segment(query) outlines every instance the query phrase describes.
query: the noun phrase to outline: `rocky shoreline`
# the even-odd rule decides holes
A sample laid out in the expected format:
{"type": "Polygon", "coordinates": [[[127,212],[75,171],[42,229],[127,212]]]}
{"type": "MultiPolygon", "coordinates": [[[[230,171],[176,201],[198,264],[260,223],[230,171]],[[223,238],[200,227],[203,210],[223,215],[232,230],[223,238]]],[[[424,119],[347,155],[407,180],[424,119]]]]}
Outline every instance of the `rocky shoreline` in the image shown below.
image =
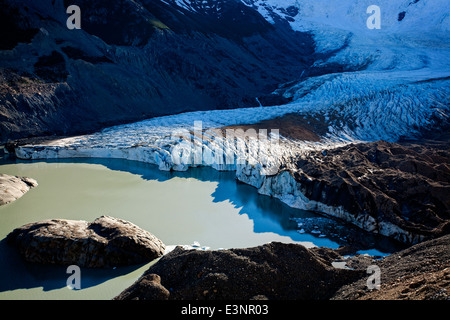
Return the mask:
{"type": "Polygon", "coordinates": [[[148,270],[143,275],[138,281],[114,299],[120,300],[139,299],[204,300],[234,300],[275,299],[279,300],[296,299],[329,299],[337,289],[358,279],[361,273],[343,269],[337,269],[326,263],[319,253],[299,245],[273,242],[261,246],[250,248],[213,251],[186,250],[181,247],[176,248],[162,258],[148,270]]]}
{"type": "Polygon", "coordinates": [[[308,300],[398,300],[409,299],[450,300],[450,235],[433,240],[427,241],[381,259],[374,259],[374,257],[357,255],[350,258],[344,256],[345,248],[335,250],[326,248],[314,248],[308,249],[296,244],[273,243],[251,248],[210,251],[187,250],[179,247],[167,254],[151,267],[131,286],[118,295],[114,300],[308,300]],[[379,289],[370,289],[367,285],[369,276],[367,266],[378,266],[381,276],[379,289]],[[345,268],[337,268],[332,265],[337,261],[345,261],[345,268]]]}
{"type": "Polygon", "coordinates": [[[117,295],[113,300],[368,300],[423,300],[450,300],[450,234],[420,243],[382,258],[366,255],[354,254],[352,248],[344,247],[333,249],[322,247],[307,248],[299,244],[273,242],[255,247],[223,250],[201,250],[179,246],[167,253],[164,243],[148,232],[127,221],[107,216],[103,216],[92,222],[57,219],[30,223],[14,230],[7,236],[7,243],[15,247],[25,260],[35,263],[46,264],[76,265],[89,268],[106,268],[143,263],[158,259],[136,282],[117,295]],[[368,287],[369,276],[368,268],[374,266],[380,270],[380,287],[376,289],[368,287]]]}

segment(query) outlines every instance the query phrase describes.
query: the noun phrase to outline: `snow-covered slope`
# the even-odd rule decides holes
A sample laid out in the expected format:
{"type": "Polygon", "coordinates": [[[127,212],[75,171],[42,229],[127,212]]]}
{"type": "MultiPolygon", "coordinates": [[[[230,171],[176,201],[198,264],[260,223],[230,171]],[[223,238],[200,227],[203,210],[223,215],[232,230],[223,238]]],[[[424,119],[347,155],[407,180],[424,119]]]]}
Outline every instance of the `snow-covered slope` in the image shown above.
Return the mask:
{"type": "Polygon", "coordinates": [[[416,40],[417,42],[434,40],[442,38],[448,38],[448,31],[450,31],[450,3],[445,0],[382,0],[378,1],[358,0],[285,0],[241,0],[247,5],[255,8],[270,22],[274,23],[278,18],[288,21],[292,28],[299,31],[312,31],[321,50],[330,50],[339,48],[349,36],[356,37],[351,46],[360,46],[377,44],[381,46],[386,39],[394,36],[398,40],[404,38],[416,40]],[[370,15],[366,11],[370,5],[377,5],[381,12],[381,29],[377,30],[368,29],[366,22],[370,15]]]}
{"type": "Polygon", "coordinates": [[[450,69],[450,3],[446,0],[383,0],[375,2],[366,0],[344,0],[340,1],[312,0],[293,1],[275,0],[241,0],[246,4],[255,8],[270,22],[274,23],[279,19],[287,21],[294,30],[311,32],[316,42],[317,50],[321,52],[333,52],[333,56],[324,61],[317,61],[316,65],[335,63],[345,66],[370,70],[413,70],[426,68],[441,71],[450,69]],[[369,29],[366,22],[372,13],[367,13],[368,6],[376,4],[380,9],[381,29],[369,29]]]}
{"type": "MultiPolygon", "coordinates": [[[[276,24],[282,22],[287,22],[293,30],[312,33],[318,52],[328,53],[333,52],[333,56],[327,59],[326,63],[337,63],[348,67],[365,68],[376,70],[397,69],[406,70],[427,67],[440,68],[444,67],[448,68],[448,63],[450,23],[450,3],[446,0],[380,0],[375,2],[370,0],[222,0],[215,1],[208,0],[165,0],[164,2],[173,6],[177,6],[181,9],[209,16],[220,17],[224,3],[241,2],[250,8],[257,10],[269,23],[276,24]],[[369,29],[366,22],[373,13],[367,9],[374,4],[380,8],[381,29],[369,29]]],[[[316,65],[320,65],[326,62],[318,60],[316,65]]]]}
{"type": "Polygon", "coordinates": [[[287,19],[293,28],[304,31],[315,30],[323,30],[327,27],[337,28],[355,33],[366,32],[367,8],[372,5],[376,5],[380,7],[382,15],[382,29],[391,32],[418,30],[434,32],[438,30],[443,31],[450,30],[450,21],[448,16],[449,4],[447,0],[381,0],[375,1],[363,0],[241,0],[244,4],[256,8],[265,17],[273,22],[278,17],[287,19]],[[405,12],[403,19],[398,19],[401,12],[405,12]]]}
{"type": "Polygon", "coordinates": [[[323,114],[329,121],[330,131],[342,137],[371,141],[380,139],[395,141],[402,136],[413,137],[420,131],[448,121],[450,82],[450,3],[445,0],[383,0],[375,2],[364,0],[344,0],[340,1],[310,0],[293,1],[275,0],[241,0],[247,5],[256,9],[271,23],[287,21],[294,30],[311,32],[316,42],[317,50],[324,53],[323,59],[318,59],[313,68],[331,70],[331,74],[319,76],[310,76],[314,71],[300,75],[300,80],[295,84],[283,89],[285,97],[291,98],[300,112],[317,113],[323,114]],[[366,22],[373,12],[366,10],[375,3],[380,9],[381,29],[369,29],[366,22]]]}

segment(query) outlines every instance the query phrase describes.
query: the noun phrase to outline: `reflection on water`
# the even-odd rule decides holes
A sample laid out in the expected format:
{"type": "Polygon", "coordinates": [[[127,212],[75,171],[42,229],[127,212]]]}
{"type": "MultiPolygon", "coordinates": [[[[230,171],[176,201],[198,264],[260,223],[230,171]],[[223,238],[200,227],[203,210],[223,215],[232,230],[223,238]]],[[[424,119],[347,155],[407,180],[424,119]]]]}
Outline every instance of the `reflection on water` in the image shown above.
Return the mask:
{"type": "MultiPolygon", "coordinates": [[[[4,162],[0,167],[0,173],[31,177],[37,180],[40,185],[16,201],[0,208],[0,239],[4,239],[13,229],[27,223],[52,218],[79,219],[91,221],[102,215],[109,215],[130,221],[154,234],[167,245],[190,244],[196,241],[213,249],[254,246],[273,241],[301,243],[306,246],[324,246],[333,248],[350,244],[360,250],[371,250],[381,255],[395,249],[390,241],[371,236],[352,227],[312,213],[291,208],[270,197],[258,195],[253,187],[236,182],[234,173],[217,171],[209,168],[196,168],[180,173],[158,171],[156,167],[144,163],[115,159],[73,159],[65,161],[23,162],[4,162]]],[[[149,264],[108,270],[82,269],[82,290],[74,291],[65,288],[68,275],[64,266],[39,266],[25,262],[2,240],[0,246],[0,299],[91,299],[110,299],[130,285],[148,268],[149,264]]]]}

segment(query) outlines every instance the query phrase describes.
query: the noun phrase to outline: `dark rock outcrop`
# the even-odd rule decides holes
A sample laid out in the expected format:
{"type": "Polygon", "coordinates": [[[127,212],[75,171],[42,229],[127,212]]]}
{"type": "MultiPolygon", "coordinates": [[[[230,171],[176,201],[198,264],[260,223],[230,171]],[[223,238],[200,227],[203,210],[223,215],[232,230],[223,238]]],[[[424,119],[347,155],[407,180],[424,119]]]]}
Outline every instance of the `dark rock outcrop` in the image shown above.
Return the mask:
{"type": "Polygon", "coordinates": [[[138,281],[115,298],[119,300],[138,299],[168,299],[172,300],[185,299],[203,300],[208,299],[235,299],[239,300],[258,299],[327,299],[332,296],[337,289],[344,285],[354,281],[363,275],[360,271],[337,269],[331,266],[328,260],[320,256],[318,251],[312,251],[300,245],[273,242],[269,244],[251,248],[210,251],[185,250],[181,247],[177,247],[158,261],[155,265],[151,266],[138,281]]]}
{"type": "Polygon", "coordinates": [[[11,202],[21,197],[32,188],[36,187],[38,185],[37,181],[31,178],[23,177],[12,176],[4,174],[0,174],[0,206],[11,202]]]}
{"type": "Polygon", "coordinates": [[[19,252],[27,261],[45,264],[55,264],[68,265],[75,264],[81,267],[98,268],[131,265],[148,262],[161,256],[165,250],[165,245],[152,234],[127,221],[107,216],[103,216],[91,222],[59,219],[47,220],[28,224],[16,229],[9,234],[6,239],[9,244],[16,246],[19,252]]]}

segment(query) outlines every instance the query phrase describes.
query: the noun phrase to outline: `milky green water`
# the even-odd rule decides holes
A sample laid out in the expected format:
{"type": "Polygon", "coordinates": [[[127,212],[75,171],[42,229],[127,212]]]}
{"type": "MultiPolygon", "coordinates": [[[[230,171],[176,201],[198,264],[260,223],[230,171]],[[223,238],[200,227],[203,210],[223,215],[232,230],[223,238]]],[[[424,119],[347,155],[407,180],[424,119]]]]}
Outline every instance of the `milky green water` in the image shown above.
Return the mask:
{"type": "MultiPolygon", "coordinates": [[[[108,215],[127,220],[152,233],[163,241],[167,246],[191,244],[195,241],[212,249],[256,246],[273,241],[300,243],[309,247],[316,245],[336,248],[341,244],[327,237],[320,237],[310,234],[300,234],[296,225],[290,218],[300,216],[315,216],[310,213],[290,208],[278,201],[257,194],[254,188],[236,182],[233,173],[220,173],[212,169],[194,169],[186,173],[171,173],[158,171],[155,167],[140,163],[122,160],[90,160],[60,162],[35,162],[0,164],[0,173],[30,177],[36,179],[39,185],[14,202],[0,207],[0,240],[15,228],[28,223],[46,219],[59,218],[91,221],[102,215],[108,215]]],[[[24,262],[11,247],[2,240],[0,244],[0,299],[111,299],[134,282],[151,264],[106,270],[81,269],[81,290],[71,290],[65,286],[68,275],[65,266],[42,266],[24,262]]]]}

